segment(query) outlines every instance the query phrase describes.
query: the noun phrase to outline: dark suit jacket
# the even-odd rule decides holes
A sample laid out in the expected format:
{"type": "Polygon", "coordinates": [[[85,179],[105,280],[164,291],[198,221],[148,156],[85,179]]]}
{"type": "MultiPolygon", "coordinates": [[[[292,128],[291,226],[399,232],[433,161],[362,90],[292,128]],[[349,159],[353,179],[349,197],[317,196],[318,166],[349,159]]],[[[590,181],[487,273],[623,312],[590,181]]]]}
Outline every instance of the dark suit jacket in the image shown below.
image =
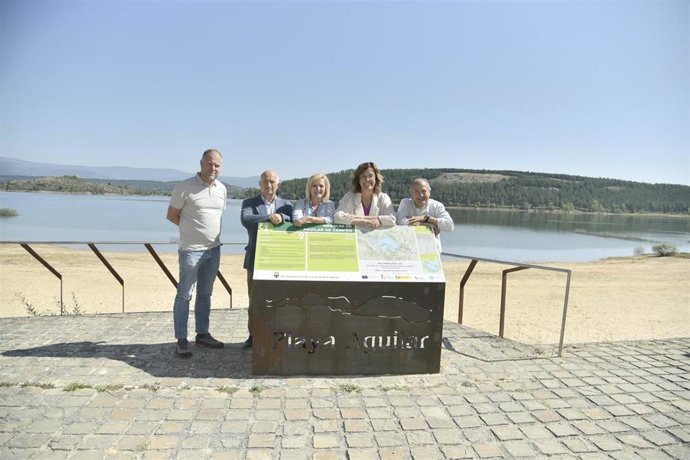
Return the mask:
{"type": "MultiPolygon", "coordinates": [[[[242,203],[241,220],[242,225],[247,229],[248,237],[248,243],[245,249],[244,269],[253,270],[255,258],[257,233],[259,223],[268,221],[268,215],[267,210],[261,195],[258,196],[244,200],[242,203]]],[[[292,203],[288,200],[276,196],[275,212],[281,214],[284,222],[291,222],[293,211],[292,203]]]]}

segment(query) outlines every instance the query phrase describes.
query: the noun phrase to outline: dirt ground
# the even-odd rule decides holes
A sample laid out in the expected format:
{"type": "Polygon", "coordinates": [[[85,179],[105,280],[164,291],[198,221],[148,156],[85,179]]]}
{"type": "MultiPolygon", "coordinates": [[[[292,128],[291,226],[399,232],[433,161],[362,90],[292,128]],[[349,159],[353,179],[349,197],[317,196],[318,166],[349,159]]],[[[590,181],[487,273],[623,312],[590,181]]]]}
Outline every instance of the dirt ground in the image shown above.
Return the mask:
{"type": "MultiPolygon", "coordinates": [[[[565,343],[690,337],[690,259],[641,256],[584,263],[554,263],[547,266],[569,269],[572,273],[565,329],[565,343]]],[[[124,311],[171,311],[175,288],[148,253],[103,252],[124,281],[125,290],[86,246],[76,249],[36,244],[34,249],[61,273],[63,302],[69,312],[79,311],[83,314],[114,313],[124,311]]],[[[532,268],[507,274],[505,337],[525,343],[552,344],[558,342],[563,314],[567,274],[532,268]]],[[[11,317],[59,313],[60,281],[18,245],[0,245],[0,317],[11,317]]],[[[479,261],[465,287],[463,325],[498,335],[502,271],[512,266],[479,261]]],[[[246,308],[247,294],[241,255],[223,255],[220,270],[231,286],[232,296],[217,281],[212,308],[246,308]]],[[[446,287],[444,318],[453,321],[458,321],[459,285],[470,261],[446,260],[444,264],[446,287]]],[[[177,254],[160,254],[168,269],[177,277],[177,254]]]]}

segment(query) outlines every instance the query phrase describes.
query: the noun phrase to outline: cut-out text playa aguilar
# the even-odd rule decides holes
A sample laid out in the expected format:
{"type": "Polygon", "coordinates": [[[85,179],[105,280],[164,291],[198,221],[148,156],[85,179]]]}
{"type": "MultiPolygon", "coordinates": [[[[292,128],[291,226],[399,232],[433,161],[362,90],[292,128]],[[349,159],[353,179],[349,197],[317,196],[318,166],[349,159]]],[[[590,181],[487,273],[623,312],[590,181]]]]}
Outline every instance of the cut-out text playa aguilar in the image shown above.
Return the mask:
{"type": "Polygon", "coordinates": [[[421,337],[413,335],[407,336],[397,331],[390,335],[375,335],[365,336],[360,339],[359,335],[354,331],[348,340],[336,340],[336,336],[314,337],[294,334],[291,332],[274,332],[272,340],[272,349],[275,350],[287,348],[288,351],[305,351],[309,353],[314,353],[319,347],[330,348],[334,348],[343,342],[347,349],[354,348],[365,353],[391,349],[408,350],[424,349],[429,338],[428,335],[421,337]]]}

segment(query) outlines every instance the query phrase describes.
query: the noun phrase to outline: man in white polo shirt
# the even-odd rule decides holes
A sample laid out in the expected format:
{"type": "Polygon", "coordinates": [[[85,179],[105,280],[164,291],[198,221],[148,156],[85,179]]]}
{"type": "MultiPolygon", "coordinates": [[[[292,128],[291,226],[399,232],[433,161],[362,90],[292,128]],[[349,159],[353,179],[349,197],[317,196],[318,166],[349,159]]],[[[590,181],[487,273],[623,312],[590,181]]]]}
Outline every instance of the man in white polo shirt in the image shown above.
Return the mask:
{"type": "Polygon", "coordinates": [[[217,179],[222,165],[222,155],[215,148],[204,151],[200,164],[200,172],[194,176],[179,183],[174,188],[167,213],[167,219],[180,228],[179,252],[179,281],[173,308],[175,338],[177,338],[176,355],[185,358],[192,357],[192,352],[187,341],[189,308],[193,289],[196,283],[195,317],[196,335],[195,344],[213,348],[221,348],[225,345],[211,336],[209,332],[209,322],[213,287],[220,263],[220,251],[221,217],[226,205],[227,192],[225,186],[217,179]]]}

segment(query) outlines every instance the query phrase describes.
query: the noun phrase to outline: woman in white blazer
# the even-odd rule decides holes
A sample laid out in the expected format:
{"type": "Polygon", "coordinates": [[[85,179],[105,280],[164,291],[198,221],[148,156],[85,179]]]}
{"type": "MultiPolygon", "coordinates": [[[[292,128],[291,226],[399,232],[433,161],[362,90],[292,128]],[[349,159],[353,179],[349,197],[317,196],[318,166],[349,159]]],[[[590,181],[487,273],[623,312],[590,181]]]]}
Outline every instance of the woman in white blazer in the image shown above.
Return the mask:
{"type": "Polygon", "coordinates": [[[391,199],[387,194],[382,192],[383,177],[378,167],[372,162],[367,162],[359,165],[353,173],[351,191],[346,193],[340,201],[334,216],[334,223],[339,224],[344,224],[374,228],[394,226],[396,222],[395,211],[391,199]]]}

